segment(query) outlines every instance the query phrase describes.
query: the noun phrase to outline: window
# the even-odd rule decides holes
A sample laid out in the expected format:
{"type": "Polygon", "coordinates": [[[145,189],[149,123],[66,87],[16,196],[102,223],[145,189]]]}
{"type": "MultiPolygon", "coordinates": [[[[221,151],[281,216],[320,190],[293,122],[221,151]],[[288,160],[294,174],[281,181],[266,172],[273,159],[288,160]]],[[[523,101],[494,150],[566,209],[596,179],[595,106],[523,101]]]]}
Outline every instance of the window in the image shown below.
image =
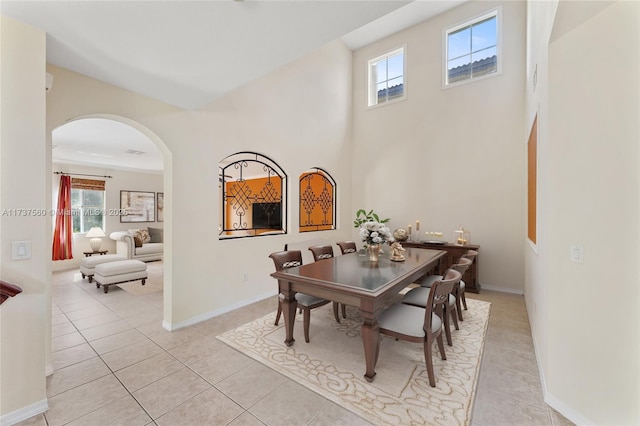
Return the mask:
{"type": "Polygon", "coordinates": [[[368,60],[369,87],[368,92],[368,106],[373,106],[395,100],[405,98],[404,76],[405,60],[404,48],[399,48],[381,56],[368,60]]]}
{"type": "Polygon", "coordinates": [[[73,178],[71,185],[72,220],[74,233],[83,233],[87,232],[93,227],[101,227],[104,231],[105,193],[105,182],[100,180],[82,179],[73,178]]]}
{"type": "Polygon", "coordinates": [[[287,177],[283,170],[270,158],[254,152],[238,152],[222,160],[219,164],[219,170],[218,185],[221,196],[219,230],[219,239],[260,236],[286,233],[286,219],[287,205],[286,183],[287,177]]]}
{"type": "Polygon", "coordinates": [[[467,82],[480,77],[490,76],[499,74],[501,67],[499,36],[499,8],[463,24],[447,29],[445,33],[446,66],[445,71],[445,86],[453,85],[463,82],[467,82]]]}
{"type": "Polygon", "coordinates": [[[335,200],[335,182],[331,176],[325,171],[319,168],[315,168],[300,175],[299,182],[300,201],[299,208],[300,219],[299,232],[305,232],[327,230],[335,229],[335,213],[336,209],[335,200]]]}

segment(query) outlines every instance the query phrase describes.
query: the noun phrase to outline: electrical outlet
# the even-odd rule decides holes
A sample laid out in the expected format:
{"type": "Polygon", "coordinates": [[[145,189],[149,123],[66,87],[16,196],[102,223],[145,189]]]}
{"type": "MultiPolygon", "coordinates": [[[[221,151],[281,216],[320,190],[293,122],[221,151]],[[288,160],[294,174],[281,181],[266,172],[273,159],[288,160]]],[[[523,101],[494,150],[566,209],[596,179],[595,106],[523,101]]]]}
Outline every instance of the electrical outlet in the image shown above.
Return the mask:
{"type": "Polygon", "coordinates": [[[249,281],[248,280],[248,273],[244,272],[246,273],[243,273],[242,277],[242,281],[245,282],[249,281]]]}

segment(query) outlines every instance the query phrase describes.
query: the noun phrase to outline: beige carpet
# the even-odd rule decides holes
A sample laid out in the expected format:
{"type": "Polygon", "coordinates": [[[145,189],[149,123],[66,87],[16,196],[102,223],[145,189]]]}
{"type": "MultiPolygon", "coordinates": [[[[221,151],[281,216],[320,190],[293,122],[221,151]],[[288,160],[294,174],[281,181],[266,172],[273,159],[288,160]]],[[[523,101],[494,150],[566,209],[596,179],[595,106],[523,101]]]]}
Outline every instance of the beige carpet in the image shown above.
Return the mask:
{"type": "Polygon", "coordinates": [[[155,261],[153,262],[147,262],[147,273],[148,277],[144,286],[142,285],[140,280],[121,284],[118,284],[118,286],[129,293],[137,296],[157,292],[163,290],[163,261],[155,261]]]}
{"type": "Polygon", "coordinates": [[[321,395],[377,425],[411,425],[416,424],[439,425],[465,425],[470,423],[474,397],[490,310],[490,303],[468,299],[468,311],[464,311],[464,318],[459,331],[453,331],[453,347],[445,346],[447,361],[440,360],[436,345],[434,348],[434,367],[437,383],[436,389],[429,386],[422,345],[400,341],[383,335],[374,383],[368,383],[364,378],[364,357],[360,331],[361,322],[356,308],[348,307],[348,318],[336,324],[330,303],[311,312],[310,343],[304,341],[301,315],[297,315],[294,331],[295,344],[288,348],[283,343],[285,336],[282,319],[279,326],[273,326],[275,312],[216,337],[220,340],[321,395]]]}

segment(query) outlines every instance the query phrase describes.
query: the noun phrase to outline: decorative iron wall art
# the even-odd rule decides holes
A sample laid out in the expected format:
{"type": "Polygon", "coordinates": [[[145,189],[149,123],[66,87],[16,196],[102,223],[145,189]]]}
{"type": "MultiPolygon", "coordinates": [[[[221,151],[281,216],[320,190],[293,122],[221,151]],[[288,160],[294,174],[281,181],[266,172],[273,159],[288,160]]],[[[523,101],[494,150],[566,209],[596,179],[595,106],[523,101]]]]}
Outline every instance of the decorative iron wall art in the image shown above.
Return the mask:
{"type": "Polygon", "coordinates": [[[336,186],[334,179],[324,170],[317,167],[312,170],[302,174],[299,183],[300,201],[299,205],[300,217],[300,232],[305,232],[335,229],[336,206],[335,199],[336,186]]]}
{"type": "Polygon", "coordinates": [[[226,158],[220,163],[219,172],[219,187],[221,191],[221,206],[219,230],[221,239],[239,237],[254,236],[286,232],[286,175],[283,171],[273,160],[254,152],[239,152],[226,158]]]}

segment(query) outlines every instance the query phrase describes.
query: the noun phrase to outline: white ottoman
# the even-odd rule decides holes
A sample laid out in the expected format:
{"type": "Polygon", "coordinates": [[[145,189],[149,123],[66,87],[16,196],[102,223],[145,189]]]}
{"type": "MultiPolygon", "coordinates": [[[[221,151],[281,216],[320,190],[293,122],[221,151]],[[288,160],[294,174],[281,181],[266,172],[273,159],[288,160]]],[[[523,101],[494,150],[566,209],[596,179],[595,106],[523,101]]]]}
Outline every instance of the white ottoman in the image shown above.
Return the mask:
{"type": "Polygon", "coordinates": [[[95,273],[93,277],[96,283],[97,289],[102,285],[104,289],[104,293],[108,293],[108,286],[138,280],[142,280],[142,285],[145,285],[147,276],[147,266],[144,262],[136,260],[121,260],[117,261],[99,264],[95,268],[95,273]]]}
{"type": "Polygon", "coordinates": [[[95,266],[99,265],[99,264],[117,261],[126,260],[125,257],[114,254],[105,254],[107,255],[94,256],[86,257],[81,259],[80,270],[83,278],[88,277],[91,284],[95,270],[95,266]]]}

